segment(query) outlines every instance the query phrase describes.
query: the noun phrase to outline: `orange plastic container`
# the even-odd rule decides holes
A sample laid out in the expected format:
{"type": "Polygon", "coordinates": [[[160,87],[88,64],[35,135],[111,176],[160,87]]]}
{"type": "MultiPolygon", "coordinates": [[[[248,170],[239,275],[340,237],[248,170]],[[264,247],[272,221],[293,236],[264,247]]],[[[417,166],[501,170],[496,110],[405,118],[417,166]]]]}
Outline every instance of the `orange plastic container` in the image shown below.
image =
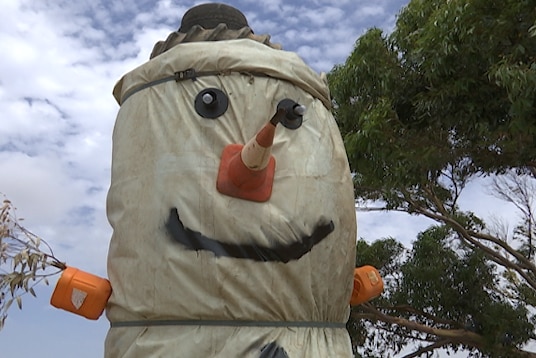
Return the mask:
{"type": "Polygon", "coordinates": [[[96,320],[102,315],[112,291],[110,283],[107,279],[99,277],[72,267],[66,267],[57,283],[51,298],[50,302],[52,306],[80,315],[89,319],[96,320]]]}
{"type": "Polygon", "coordinates": [[[369,265],[355,268],[354,273],[354,286],[350,302],[351,305],[358,305],[380,296],[384,288],[383,281],[377,269],[369,265]]]}

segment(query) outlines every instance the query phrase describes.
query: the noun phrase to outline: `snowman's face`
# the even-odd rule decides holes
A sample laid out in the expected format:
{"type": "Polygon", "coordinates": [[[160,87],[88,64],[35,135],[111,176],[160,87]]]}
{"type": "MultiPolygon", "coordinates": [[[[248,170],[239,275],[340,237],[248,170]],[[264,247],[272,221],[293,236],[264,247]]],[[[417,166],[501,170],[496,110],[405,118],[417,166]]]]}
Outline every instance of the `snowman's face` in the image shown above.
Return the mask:
{"type": "MultiPolygon", "coordinates": [[[[290,130],[295,130],[301,127],[306,107],[290,99],[284,99],[278,103],[276,114],[269,121],[245,146],[238,144],[230,144],[224,148],[219,167],[217,189],[219,193],[239,199],[264,202],[269,200],[273,184],[275,161],[271,151],[275,129],[278,124],[290,130]]],[[[297,260],[307,253],[317,244],[327,237],[334,229],[333,221],[320,220],[310,235],[304,235],[295,238],[296,242],[280,243],[275,236],[268,240],[273,244],[269,246],[256,244],[254,240],[248,243],[235,243],[231,240],[222,241],[214,238],[210,238],[185,226],[181,219],[177,208],[171,208],[166,226],[171,237],[187,250],[204,251],[210,252],[217,257],[228,257],[265,262],[273,261],[286,263],[292,260],[297,260]]],[[[196,112],[200,117],[210,119],[217,119],[227,111],[229,104],[229,99],[224,92],[216,88],[207,88],[200,91],[195,98],[194,107],[196,112]]],[[[253,237],[253,234],[245,232],[241,235],[253,237]]],[[[273,236],[270,232],[266,232],[267,237],[273,236]]]]}
{"type": "Polygon", "coordinates": [[[349,223],[354,224],[352,198],[348,196],[351,185],[344,151],[334,120],[320,101],[301,89],[271,78],[259,78],[236,74],[221,78],[217,76],[202,77],[192,81],[181,82],[178,91],[175,83],[159,85],[164,95],[147,99],[147,94],[139,98],[147,104],[133,97],[122,108],[125,120],[116,122],[116,132],[123,134],[115,137],[116,157],[123,157],[115,165],[115,172],[122,171],[124,178],[133,178],[123,185],[122,190],[128,190],[128,197],[139,195],[148,208],[158,208],[143,215],[145,224],[153,217],[157,226],[165,227],[166,234],[187,251],[206,252],[216,256],[267,262],[288,262],[300,259],[332,234],[349,223]],[[283,98],[290,98],[308,108],[301,124],[292,128],[282,125],[277,126],[272,149],[275,165],[272,193],[265,202],[256,202],[220,193],[216,186],[222,153],[229,144],[246,144],[269,121],[283,98]],[[216,104],[205,98],[207,94],[218,100],[216,104]],[[165,95],[168,91],[175,96],[172,102],[165,95]],[[121,140],[134,141],[136,145],[122,144],[121,140]]]}

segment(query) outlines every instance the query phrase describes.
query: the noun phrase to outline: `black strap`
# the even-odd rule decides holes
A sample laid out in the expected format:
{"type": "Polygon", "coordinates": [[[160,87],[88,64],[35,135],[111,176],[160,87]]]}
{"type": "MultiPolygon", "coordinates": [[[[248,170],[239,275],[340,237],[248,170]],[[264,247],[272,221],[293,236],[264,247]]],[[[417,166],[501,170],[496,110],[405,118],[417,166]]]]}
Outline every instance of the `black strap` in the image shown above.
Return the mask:
{"type": "MultiPolygon", "coordinates": [[[[167,82],[172,81],[179,82],[187,80],[195,81],[199,77],[221,75],[228,75],[235,71],[205,71],[197,72],[195,69],[191,68],[186,70],[176,72],[172,75],[159,79],[148,82],[133,88],[128,91],[122,96],[121,101],[121,105],[130,97],[134,94],[147,88],[167,82]]],[[[264,77],[271,77],[262,73],[242,72],[235,72],[237,73],[249,76],[264,77]]]]}
{"type": "Polygon", "coordinates": [[[183,71],[179,71],[170,76],[155,80],[149,82],[138,86],[131,89],[125,93],[121,100],[121,105],[130,97],[134,94],[138,92],[147,88],[167,82],[172,81],[178,82],[186,80],[190,80],[195,81],[197,77],[217,75],[224,74],[224,72],[218,71],[211,71],[197,72],[192,68],[183,71]]]}
{"type": "MultiPolygon", "coordinates": [[[[233,73],[237,73],[243,75],[251,77],[259,77],[276,78],[269,75],[262,73],[257,72],[235,71],[205,71],[197,72],[195,69],[191,68],[186,70],[176,72],[172,75],[159,79],[151,81],[133,88],[128,91],[122,96],[121,101],[121,105],[130,97],[134,94],[138,92],[147,88],[167,82],[171,81],[180,82],[186,80],[190,80],[195,81],[199,77],[220,75],[221,76],[229,75],[233,73]]],[[[284,81],[292,83],[285,79],[278,79],[284,81]]]]}
{"type": "Polygon", "coordinates": [[[338,322],[306,321],[258,321],[224,320],[138,320],[136,321],[129,321],[111,322],[111,328],[128,327],[153,326],[216,326],[220,327],[224,326],[229,327],[265,327],[282,328],[286,327],[305,328],[343,329],[346,329],[346,324],[338,322]]]}

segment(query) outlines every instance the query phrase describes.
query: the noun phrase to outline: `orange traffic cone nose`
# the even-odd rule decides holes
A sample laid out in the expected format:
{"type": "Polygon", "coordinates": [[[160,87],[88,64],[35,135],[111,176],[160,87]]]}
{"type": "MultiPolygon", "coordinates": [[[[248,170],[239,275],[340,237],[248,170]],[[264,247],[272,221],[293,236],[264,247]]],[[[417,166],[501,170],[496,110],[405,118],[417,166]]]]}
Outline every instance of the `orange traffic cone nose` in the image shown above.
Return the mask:
{"type": "Polygon", "coordinates": [[[254,171],[261,171],[268,166],[271,158],[271,149],[275,133],[276,126],[271,123],[268,123],[259,131],[257,135],[248,142],[241,150],[241,159],[245,166],[254,171]]]}
{"type": "Polygon", "coordinates": [[[265,202],[270,198],[272,190],[273,181],[275,170],[275,159],[271,154],[271,150],[276,126],[270,122],[265,125],[246,145],[232,144],[225,147],[222,154],[217,181],[217,190],[223,194],[247,200],[259,202],[265,202]]]}
{"type": "Polygon", "coordinates": [[[299,128],[302,124],[302,118],[305,111],[305,107],[289,99],[285,99],[279,102],[276,113],[270,120],[246,145],[236,144],[230,144],[224,148],[221,158],[217,181],[217,190],[222,194],[251,201],[264,202],[270,198],[272,190],[275,168],[275,159],[271,154],[274,137],[277,124],[280,123],[285,127],[292,130],[299,128]]]}

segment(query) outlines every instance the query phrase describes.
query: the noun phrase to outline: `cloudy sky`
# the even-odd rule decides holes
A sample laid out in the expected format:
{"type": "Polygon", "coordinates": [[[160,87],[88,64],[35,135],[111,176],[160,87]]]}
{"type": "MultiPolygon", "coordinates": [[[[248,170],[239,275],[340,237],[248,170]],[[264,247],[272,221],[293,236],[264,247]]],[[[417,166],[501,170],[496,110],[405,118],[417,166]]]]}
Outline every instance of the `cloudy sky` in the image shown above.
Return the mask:
{"type": "MultiPolygon", "coordinates": [[[[0,0],[0,54],[0,169],[0,191],[14,203],[19,217],[25,218],[25,226],[48,241],[54,249],[57,256],[69,264],[106,277],[106,258],[111,229],[106,219],[105,200],[110,181],[111,135],[118,107],[111,94],[115,82],[125,73],[146,61],[155,42],[165,39],[170,32],[178,28],[183,12],[200,2],[181,0],[124,0],[120,1],[98,0],[0,0]]],[[[374,26],[391,31],[396,15],[408,0],[307,0],[281,1],[236,0],[227,2],[245,13],[256,34],[271,34],[272,42],[281,43],[285,50],[297,52],[316,72],[327,72],[336,64],[342,63],[351,52],[354,42],[366,29],[374,26]]],[[[64,357],[95,358],[103,356],[103,344],[108,325],[104,317],[95,322],[52,308],[48,303],[55,281],[50,286],[38,288],[38,298],[25,297],[23,310],[12,309],[4,330],[0,332],[1,356],[6,357],[64,357]]],[[[409,218],[403,214],[386,216],[376,213],[359,215],[360,235],[370,240],[392,235],[405,242],[410,242],[418,231],[431,224],[423,219],[409,218]]],[[[483,194],[475,188],[473,196],[483,194]]],[[[470,196],[468,202],[479,203],[470,196]]]]}

